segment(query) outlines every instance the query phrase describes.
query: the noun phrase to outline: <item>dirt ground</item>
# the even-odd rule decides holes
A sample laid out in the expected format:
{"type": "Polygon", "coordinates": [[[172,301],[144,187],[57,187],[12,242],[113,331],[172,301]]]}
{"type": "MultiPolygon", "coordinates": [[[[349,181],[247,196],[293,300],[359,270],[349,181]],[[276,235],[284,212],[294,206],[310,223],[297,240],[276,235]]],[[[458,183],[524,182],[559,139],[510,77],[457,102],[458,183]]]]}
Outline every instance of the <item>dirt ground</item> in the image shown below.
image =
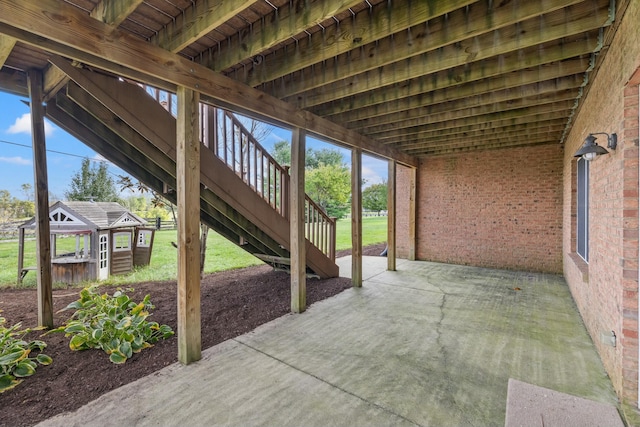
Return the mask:
{"type": "MultiPolygon", "coordinates": [[[[123,365],[112,364],[105,353],[98,350],[75,352],[68,348],[68,339],[62,333],[45,336],[48,348],[43,352],[54,359],[51,365],[38,367],[37,373],[12,390],[0,394],[0,426],[31,426],[56,414],[74,410],[109,391],[147,375],[177,361],[177,341],[175,336],[135,355],[123,365]]],[[[288,273],[275,271],[267,265],[206,275],[201,284],[202,349],[253,330],[258,326],[290,312],[290,282],[288,273]]],[[[141,283],[130,286],[136,290],[128,294],[137,303],[148,293],[155,307],[149,319],[177,329],[176,281],[163,282],[141,283]]],[[[35,289],[2,289],[0,293],[0,309],[9,326],[21,322],[23,327],[34,327],[37,323],[37,302],[35,289]]],[[[326,280],[308,279],[307,284],[307,305],[312,304],[341,292],[350,287],[350,279],[335,278],[326,280]]],[[[78,288],[53,290],[54,313],[78,298],[78,288]]],[[[367,246],[362,252],[366,255],[379,255],[386,245],[367,246]]],[[[55,325],[61,325],[72,313],[68,311],[54,314],[55,325]]],[[[338,256],[348,255],[350,251],[339,251],[338,256]]],[[[100,290],[112,294],[115,288],[100,290]]]]}

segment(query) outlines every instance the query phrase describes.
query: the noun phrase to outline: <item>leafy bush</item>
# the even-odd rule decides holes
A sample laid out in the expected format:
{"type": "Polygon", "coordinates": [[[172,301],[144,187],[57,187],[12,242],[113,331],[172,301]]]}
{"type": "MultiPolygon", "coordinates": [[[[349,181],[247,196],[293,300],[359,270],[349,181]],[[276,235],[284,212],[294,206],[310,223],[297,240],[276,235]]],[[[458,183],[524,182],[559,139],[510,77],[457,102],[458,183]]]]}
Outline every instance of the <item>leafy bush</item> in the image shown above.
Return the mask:
{"type": "Polygon", "coordinates": [[[77,309],[71,318],[62,326],[49,332],[65,332],[67,337],[72,336],[69,345],[70,349],[75,351],[93,348],[100,348],[108,354],[111,362],[118,364],[125,363],[128,358],[146,348],[150,347],[160,339],[165,339],[175,334],[169,326],[147,321],[150,310],[154,308],[150,301],[150,296],[146,295],[142,302],[136,303],[129,298],[120,288],[111,297],[106,294],[99,295],[95,285],[82,289],[78,300],[71,303],[63,310],[77,309]]]}
{"type": "Polygon", "coordinates": [[[35,330],[41,330],[42,328],[26,329],[20,330],[21,324],[19,323],[11,327],[5,327],[6,319],[0,316],[0,393],[13,388],[22,382],[21,378],[30,376],[35,373],[38,363],[42,365],[48,365],[53,362],[50,357],[40,352],[35,358],[30,356],[33,350],[41,352],[46,347],[46,343],[39,340],[35,340],[28,342],[23,339],[26,334],[35,330]]]}

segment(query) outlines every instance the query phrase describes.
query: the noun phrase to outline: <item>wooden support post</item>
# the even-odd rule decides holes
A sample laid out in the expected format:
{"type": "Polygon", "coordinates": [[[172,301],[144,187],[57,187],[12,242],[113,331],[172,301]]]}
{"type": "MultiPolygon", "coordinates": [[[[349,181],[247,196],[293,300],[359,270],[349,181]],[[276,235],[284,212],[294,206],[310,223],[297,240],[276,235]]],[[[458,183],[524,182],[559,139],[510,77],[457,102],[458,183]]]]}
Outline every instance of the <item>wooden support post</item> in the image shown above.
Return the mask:
{"type": "Polygon", "coordinates": [[[352,287],[362,287],[362,189],[362,149],[353,149],[351,155],[352,164],[351,169],[352,201],[351,211],[352,247],[352,287]]]}
{"type": "Polygon", "coordinates": [[[17,281],[17,285],[21,284],[23,280],[22,271],[24,267],[24,252],[25,232],[25,228],[19,228],[19,237],[18,260],[17,281]]]}
{"type": "Polygon", "coordinates": [[[289,190],[290,198],[290,234],[291,274],[291,310],[295,313],[305,312],[306,306],[306,252],[305,229],[305,157],[306,145],[305,130],[295,127],[292,132],[290,182],[289,190]]]}
{"type": "Polygon", "coordinates": [[[33,154],[34,162],[36,242],[37,268],[38,325],[53,328],[53,308],[50,233],[47,168],[46,157],[46,147],[44,123],[43,92],[43,76],[40,70],[29,70],[27,76],[30,99],[33,154]]]}
{"type": "Polygon", "coordinates": [[[409,192],[410,190],[409,199],[409,254],[408,259],[414,261],[416,258],[416,221],[417,211],[416,196],[417,174],[417,168],[410,168],[409,180],[410,182],[409,192]]]}
{"type": "Polygon", "coordinates": [[[388,160],[388,179],[387,183],[388,187],[387,202],[388,222],[387,229],[387,258],[388,270],[392,271],[396,271],[396,162],[392,160],[388,160]]]}
{"type": "Polygon", "coordinates": [[[200,266],[199,248],[200,238],[199,234],[200,168],[199,118],[198,111],[199,93],[179,86],[177,93],[178,101],[177,128],[177,155],[176,167],[178,222],[178,317],[177,322],[178,358],[181,363],[187,364],[201,359],[200,266]]]}

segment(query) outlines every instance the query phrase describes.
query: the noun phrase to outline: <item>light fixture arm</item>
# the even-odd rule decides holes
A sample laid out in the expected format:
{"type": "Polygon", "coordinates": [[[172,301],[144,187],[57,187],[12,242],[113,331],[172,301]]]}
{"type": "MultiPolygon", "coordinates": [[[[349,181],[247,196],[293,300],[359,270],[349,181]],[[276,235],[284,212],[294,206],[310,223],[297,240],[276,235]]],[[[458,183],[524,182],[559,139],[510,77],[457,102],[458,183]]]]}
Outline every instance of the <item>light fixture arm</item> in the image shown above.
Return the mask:
{"type": "Polygon", "coordinates": [[[615,133],[610,134],[602,132],[598,132],[600,133],[592,133],[590,134],[591,136],[596,135],[606,135],[607,137],[607,148],[614,150],[616,149],[617,145],[617,134],[615,133]]]}

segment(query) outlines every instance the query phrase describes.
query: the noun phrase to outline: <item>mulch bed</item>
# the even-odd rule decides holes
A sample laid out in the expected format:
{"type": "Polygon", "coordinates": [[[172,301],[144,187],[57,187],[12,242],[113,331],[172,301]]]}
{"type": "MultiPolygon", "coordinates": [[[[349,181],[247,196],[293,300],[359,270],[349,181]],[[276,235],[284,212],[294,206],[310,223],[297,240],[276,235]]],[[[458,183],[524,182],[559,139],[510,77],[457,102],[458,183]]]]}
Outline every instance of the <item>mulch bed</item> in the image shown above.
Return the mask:
{"type": "MultiPolygon", "coordinates": [[[[112,364],[105,353],[97,350],[74,352],[68,348],[69,339],[61,333],[45,336],[47,347],[44,353],[52,357],[54,361],[50,366],[39,366],[36,373],[12,390],[0,394],[0,426],[30,426],[60,413],[74,410],[107,392],[147,375],[177,361],[177,340],[175,336],[163,341],[135,355],[123,365],[112,364]]],[[[265,265],[207,275],[201,282],[202,349],[207,348],[250,331],[260,325],[290,312],[290,278],[287,273],[276,271],[265,265]]],[[[149,319],[170,326],[175,331],[177,327],[176,281],[138,283],[130,286],[136,290],[127,294],[138,303],[149,293],[155,307],[149,319]]],[[[2,289],[0,293],[0,309],[9,326],[21,322],[23,327],[34,327],[37,323],[37,301],[35,289],[2,289]]],[[[339,293],[351,286],[350,279],[335,278],[323,280],[311,279],[307,280],[307,304],[309,305],[339,293]]],[[[78,298],[78,288],[53,290],[54,313],[78,298]]],[[[365,247],[363,255],[380,255],[385,244],[365,247]]],[[[72,313],[68,311],[54,314],[55,325],[61,325],[72,313]]],[[[339,251],[338,256],[348,255],[351,251],[339,251]]],[[[113,293],[114,288],[104,288],[102,292],[113,293]]]]}

